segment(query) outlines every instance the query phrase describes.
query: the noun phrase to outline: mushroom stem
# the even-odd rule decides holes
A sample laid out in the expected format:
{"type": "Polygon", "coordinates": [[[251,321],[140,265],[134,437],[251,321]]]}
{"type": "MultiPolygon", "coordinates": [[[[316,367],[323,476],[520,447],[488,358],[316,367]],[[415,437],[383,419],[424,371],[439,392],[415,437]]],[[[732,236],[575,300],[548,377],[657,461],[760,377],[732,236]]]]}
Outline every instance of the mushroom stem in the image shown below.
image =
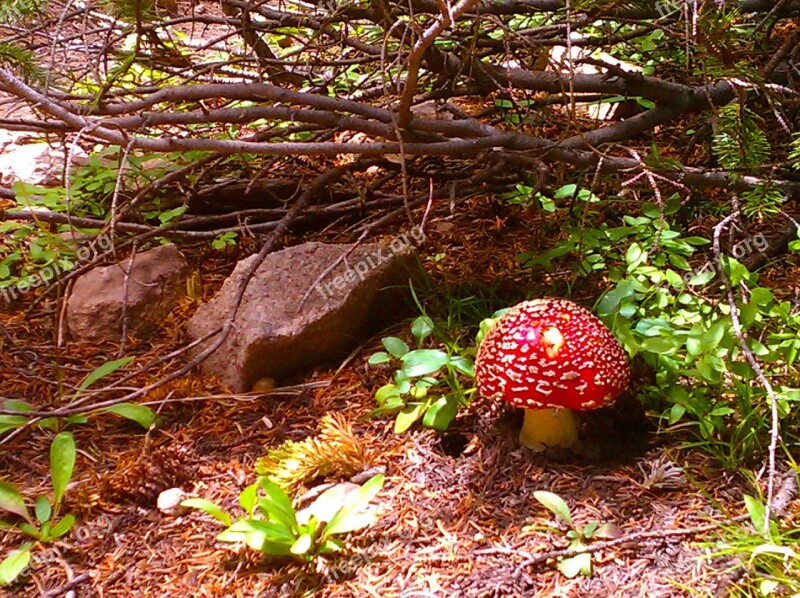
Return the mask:
{"type": "Polygon", "coordinates": [[[563,408],[544,408],[542,409],[526,409],[522,428],[519,439],[521,444],[534,450],[543,450],[548,447],[570,448],[578,439],[578,422],[572,410],[563,408]]]}

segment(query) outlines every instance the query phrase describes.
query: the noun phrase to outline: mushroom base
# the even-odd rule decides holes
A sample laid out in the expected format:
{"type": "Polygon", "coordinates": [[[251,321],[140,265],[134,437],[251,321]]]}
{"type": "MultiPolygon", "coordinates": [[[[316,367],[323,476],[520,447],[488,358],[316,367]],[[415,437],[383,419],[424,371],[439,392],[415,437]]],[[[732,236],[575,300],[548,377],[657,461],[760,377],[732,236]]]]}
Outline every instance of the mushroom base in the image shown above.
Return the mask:
{"type": "Polygon", "coordinates": [[[561,408],[546,408],[542,409],[525,409],[524,420],[519,439],[521,444],[534,450],[540,451],[550,447],[569,448],[577,442],[578,436],[578,422],[572,410],[561,408]]]}

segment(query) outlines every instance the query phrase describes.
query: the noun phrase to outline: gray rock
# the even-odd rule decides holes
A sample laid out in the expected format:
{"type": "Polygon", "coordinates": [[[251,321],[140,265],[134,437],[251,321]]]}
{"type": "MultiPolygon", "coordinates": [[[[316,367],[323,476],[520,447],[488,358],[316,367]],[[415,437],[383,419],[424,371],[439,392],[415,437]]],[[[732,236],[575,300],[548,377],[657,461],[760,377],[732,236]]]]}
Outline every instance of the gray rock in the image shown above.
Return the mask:
{"type": "MultiPolygon", "coordinates": [[[[135,255],[128,282],[127,299],[128,329],[130,333],[142,337],[158,328],[162,321],[176,306],[185,293],[189,267],[184,257],[175,245],[161,246],[135,255]]],[[[130,266],[131,258],[114,265],[94,268],[77,279],[67,303],[67,317],[69,332],[74,340],[121,340],[124,291],[124,273],[130,266]]]]}
{"type": "MultiPolygon", "coordinates": [[[[65,161],[65,149],[55,148],[46,143],[32,143],[24,144],[25,138],[16,138],[6,139],[0,138],[0,145],[3,149],[0,153],[0,184],[10,187],[15,181],[19,181],[39,186],[49,187],[61,185],[65,161]]],[[[88,164],[88,157],[81,147],[74,147],[72,154],[72,167],[81,166],[88,164]]]]}
{"type": "MultiPolygon", "coordinates": [[[[303,305],[302,298],[323,272],[349,249],[351,245],[335,245],[314,242],[292,247],[268,255],[249,282],[228,337],[200,366],[203,371],[214,376],[235,392],[248,391],[256,380],[264,376],[278,378],[295,371],[329,361],[355,345],[366,333],[403,307],[403,298],[408,292],[408,280],[419,267],[407,237],[399,237],[392,242],[393,249],[376,243],[358,246],[348,258],[317,284],[303,305]]],[[[244,271],[256,255],[241,261],[215,297],[199,308],[186,327],[191,340],[199,339],[225,323],[244,271]]],[[[213,338],[195,349],[195,356],[212,343],[213,338]]]]}

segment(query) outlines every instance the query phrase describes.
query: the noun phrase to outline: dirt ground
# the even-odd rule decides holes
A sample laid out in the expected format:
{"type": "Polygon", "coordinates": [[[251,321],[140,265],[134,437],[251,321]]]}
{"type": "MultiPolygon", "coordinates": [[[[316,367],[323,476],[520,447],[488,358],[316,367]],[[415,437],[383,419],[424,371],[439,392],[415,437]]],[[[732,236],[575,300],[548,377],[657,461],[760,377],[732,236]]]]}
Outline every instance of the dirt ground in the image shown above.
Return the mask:
{"type": "MultiPolygon", "coordinates": [[[[65,497],[64,509],[79,516],[73,532],[51,545],[37,547],[31,569],[19,584],[0,590],[1,596],[150,597],[457,597],[680,597],[694,594],[720,596],[739,578],[728,574],[735,561],[710,553],[715,526],[743,514],[742,494],[746,485],[741,476],[721,470],[705,452],[685,448],[687,432],[659,433],[632,392],[617,408],[596,414],[587,424],[588,434],[579,454],[535,454],[517,444],[520,413],[486,414],[476,407],[465,410],[446,433],[418,429],[396,436],[391,419],[366,417],[375,405],[374,391],[389,380],[392,371],[368,366],[367,357],[380,348],[380,336],[407,333],[407,314],[399,315],[394,326],[366,341],[346,363],[331,363],[281,382],[291,389],[263,397],[233,396],[211,379],[193,373],[145,397],[163,419],[163,426],[146,433],[134,424],[109,415],[91,417],[87,423],[72,426],[79,452],[75,475],[65,497]],[[174,518],[158,511],[155,500],[161,491],[175,486],[236,512],[239,492],[254,481],[253,464],[269,448],[313,434],[321,417],[332,410],[349,420],[371,455],[371,466],[385,472],[387,481],[377,499],[379,522],[349,538],[346,552],[309,564],[263,558],[252,551],[214,541],[222,526],[197,510],[174,518]],[[577,527],[592,521],[616,524],[620,538],[592,541],[593,575],[567,579],[557,568],[559,553],[569,545],[565,528],[531,496],[537,489],[553,492],[567,500],[577,527]]],[[[488,194],[432,210],[421,255],[433,288],[446,290],[445,297],[468,298],[487,288],[491,295],[485,316],[526,296],[567,295],[590,306],[606,286],[601,276],[575,283],[568,268],[539,274],[521,268],[516,256],[535,247],[548,247],[563,233],[561,221],[546,219],[542,212],[509,205],[488,194]]],[[[118,346],[110,343],[56,346],[58,305],[49,299],[28,313],[33,294],[14,304],[0,304],[0,397],[24,400],[42,410],[66,403],[75,384],[96,367],[117,356],[118,346]]],[[[48,451],[53,431],[31,428],[0,444],[0,478],[23,488],[27,497],[49,492],[48,451]]],[[[223,255],[201,244],[182,247],[202,282],[199,300],[210,298],[240,257],[259,248],[254,238],[237,250],[223,255]]],[[[199,304],[188,299],[152,339],[133,339],[125,348],[139,366],[180,347],[184,339],[183,325],[199,304]]],[[[787,263],[761,276],[771,287],[792,292],[799,267],[787,263]]],[[[347,225],[288,237],[287,244],[304,240],[353,241],[347,225]]],[[[23,542],[23,536],[6,530],[0,536],[0,556],[23,542]]],[[[130,384],[141,387],[181,364],[174,360],[130,384]]],[[[201,41],[215,30],[185,31],[201,41]]],[[[693,233],[708,236],[708,225],[693,223],[693,233]]],[[[615,208],[635,210],[642,197],[615,208]]]]}
{"type": "MultiPolygon", "coordinates": [[[[535,454],[518,446],[519,413],[486,414],[473,407],[461,414],[446,434],[423,429],[396,436],[388,419],[365,417],[374,405],[373,393],[392,373],[366,364],[367,357],[381,346],[377,334],[340,371],[338,362],[285,382],[292,390],[260,398],[229,395],[212,380],[191,374],[148,396],[164,420],[163,426],[146,434],[133,424],[110,416],[92,417],[87,424],[72,426],[80,454],[65,506],[80,517],[74,532],[52,545],[40,547],[30,575],[4,595],[39,596],[71,582],[76,596],[403,596],[685,596],[691,592],[712,595],[726,583],[726,559],[712,559],[702,542],[711,537],[708,524],[741,514],[742,479],[720,470],[702,453],[680,448],[686,436],[657,433],[634,397],[594,417],[581,454],[535,454]],[[256,553],[214,541],[222,527],[199,511],[172,518],[155,509],[158,492],[176,486],[235,511],[239,492],[254,480],[253,463],[270,447],[313,434],[320,417],[331,410],[346,416],[372,456],[371,465],[386,472],[386,483],[378,498],[380,518],[374,526],[352,537],[346,552],[311,565],[261,559],[256,553]],[[593,554],[594,575],[567,580],[547,553],[568,547],[565,528],[531,496],[536,489],[554,492],[566,499],[578,527],[592,520],[617,525],[622,537],[593,554]]],[[[435,214],[423,256],[446,255],[442,260],[422,259],[434,282],[455,292],[502,277],[500,296],[511,304],[521,294],[553,294],[564,286],[559,274],[533,279],[516,265],[515,256],[549,231],[540,214],[506,209],[489,197],[475,197],[453,214],[435,214]]],[[[4,397],[24,399],[43,409],[64,401],[59,384],[67,386],[115,355],[116,346],[72,344],[56,349],[53,305],[43,304],[27,316],[24,303],[3,307],[0,378],[4,397]]],[[[0,477],[24,488],[29,495],[47,492],[48,448],[53,433],[34,429],[14,437],[1,447],[0,477]]],[[[197,306],[188,300],[152,341],[134,341],[128,348],[141,364],[180,345],[183,322],[197,306]]],[[[232,256],[219,256],[204,248],[184,248],[203,277],[202,299],[211,296],[233,264],[232,256]]],[[[5,532],[0,543],[2,554],[22,542],[19,535],[5,532]]],[[[397,326],[383,333],[404,334],[408,323],[399,315],[397,326]]],[[[572,293],[589,296],[593,290],[578,286],[572,293]]]]}

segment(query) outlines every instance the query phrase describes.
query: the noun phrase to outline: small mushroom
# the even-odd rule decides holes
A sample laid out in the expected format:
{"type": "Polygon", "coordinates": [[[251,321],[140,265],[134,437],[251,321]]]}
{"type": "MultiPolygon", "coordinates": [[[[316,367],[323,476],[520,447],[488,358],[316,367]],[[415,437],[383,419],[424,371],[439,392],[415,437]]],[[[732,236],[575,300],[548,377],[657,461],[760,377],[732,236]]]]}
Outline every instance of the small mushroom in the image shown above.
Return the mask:
{"type": "Polygon", "coordinates": [[[482,396],[492,399],[502,399],[514,406],[525,408],[525,417],[520,437],[521,444],[537,450],[547,447],[571,447],[578,439],[577,421],[573,411],[591,410],[611,405],[626,388],[630,378],[630,371],[624,351],[611,333],[600,320],[584,308],[568,300],[548,298],[523,302],[513,307],[497,320],[494,326],[485,336],[478,350],[475,369],[478,390],[482,396]]]}
{"type": "Polygon", "coordinates": [[[272,377],[264,376],[256,380],[254,384],[253,384],[251,392],[256,393],[263,394],[267,394],[273,391],[276,388],[275,381],[272,377]]]}

